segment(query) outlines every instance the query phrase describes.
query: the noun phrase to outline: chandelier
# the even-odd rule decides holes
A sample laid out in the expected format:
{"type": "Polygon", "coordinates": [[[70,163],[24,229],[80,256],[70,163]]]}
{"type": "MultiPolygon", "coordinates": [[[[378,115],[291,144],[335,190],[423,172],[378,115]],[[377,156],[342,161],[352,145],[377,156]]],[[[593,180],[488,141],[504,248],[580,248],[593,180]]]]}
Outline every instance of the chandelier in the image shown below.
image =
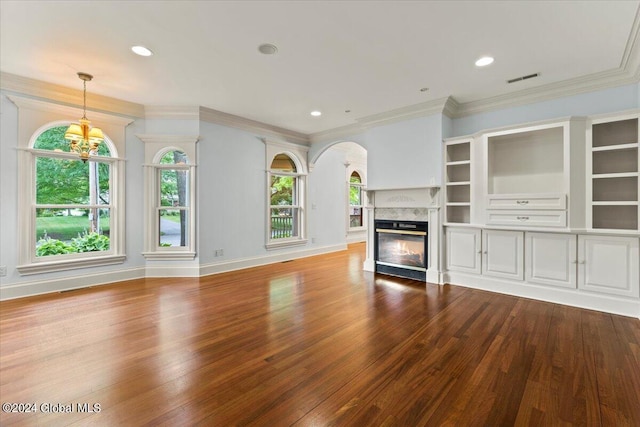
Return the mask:
{"type": "Polygon", "coordinates": [[[83,116],[78,123],[72,123],[65,133],[64,138],[70,141],[70,151],[79,154],[81,161],[86,162],[89,158],[89,156],[97,153],[98,146],[104,139],[103,133],[101,129],[96,127],[91,127],[91,123],[86,116],[86,82],[92,80],[93,76],[87,73],[77,72],[78,76],[83,82],[83,116]]]}

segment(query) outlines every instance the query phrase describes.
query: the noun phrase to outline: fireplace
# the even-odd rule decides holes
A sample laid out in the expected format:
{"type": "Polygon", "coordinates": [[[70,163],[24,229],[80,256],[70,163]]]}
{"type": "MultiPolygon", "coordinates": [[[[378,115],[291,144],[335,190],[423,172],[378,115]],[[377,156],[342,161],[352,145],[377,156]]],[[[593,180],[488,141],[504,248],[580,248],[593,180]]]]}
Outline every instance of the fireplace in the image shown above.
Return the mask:
{"type": "Polygon", "coordinates": [[[374,250],[375,254],[375,272],[418,280],[426,282],[428,248],[428,222],[419,221],[375,220],[374,250]]]}

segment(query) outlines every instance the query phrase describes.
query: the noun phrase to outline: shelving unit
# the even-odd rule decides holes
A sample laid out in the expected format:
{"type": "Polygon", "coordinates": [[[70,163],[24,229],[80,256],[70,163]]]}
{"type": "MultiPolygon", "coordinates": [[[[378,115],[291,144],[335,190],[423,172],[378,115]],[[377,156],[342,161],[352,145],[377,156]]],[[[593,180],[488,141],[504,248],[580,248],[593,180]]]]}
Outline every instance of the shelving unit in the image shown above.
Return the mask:
{"type": "MultiPolygon", "coordinates": [[[[486,171],[484,177],[485,199],[485,223],[489,225],[531,227],[548,227],[567,228],[572,217],[575,224],[584,223],[577,214],[570,218],[570,208],[578,203],[578,199],[568,200],[571,187],[578,182],[576,178],[581,170],[570,162],[570,155],[578,144],[575,135],[580,134],[579,122],[565,121],[530,126],[525,128],[504,130],[485,134],[483,140],[486,171]]],[[[584,136],[584,120],[581,130],[584,136]]]]}
{"type": "Polygon", "coordinates": [[[463,140],[454,140],[445,142],[445,182],[446,189],[445,196],[445,214],[446,222],[451,223],[470,223],[471,217],[471,183],[472,179],[471,166],[471,139],[465,139],[463,140]]]}
{"type": "Polygon", "coordinates": [[[627,230],[634,231],[639,230],[640,216],[639,202],[640,186],[640,171],[638,115],[622,117],[616,120],[604,119],[593,121],[588,136],[588,144],[591,151],[588,157],[588,174],[590,174],[591,187],[589,193],[589,212],[591,229],[627,230]]]}

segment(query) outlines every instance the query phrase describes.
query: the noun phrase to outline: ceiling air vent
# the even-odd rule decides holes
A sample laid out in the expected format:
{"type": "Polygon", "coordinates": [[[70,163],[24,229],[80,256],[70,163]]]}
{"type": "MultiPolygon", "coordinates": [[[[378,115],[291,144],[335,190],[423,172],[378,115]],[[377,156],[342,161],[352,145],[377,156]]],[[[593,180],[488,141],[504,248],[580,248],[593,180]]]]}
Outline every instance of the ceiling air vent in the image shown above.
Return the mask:
{"type": "Polygon", "coordinates": [[[511,84],[516,82],[525,80],[537,77],[541,74],[539,73],[536,73],[532,74],[519,77],[513,79],[507,80],[507,83],[511,84]]]}

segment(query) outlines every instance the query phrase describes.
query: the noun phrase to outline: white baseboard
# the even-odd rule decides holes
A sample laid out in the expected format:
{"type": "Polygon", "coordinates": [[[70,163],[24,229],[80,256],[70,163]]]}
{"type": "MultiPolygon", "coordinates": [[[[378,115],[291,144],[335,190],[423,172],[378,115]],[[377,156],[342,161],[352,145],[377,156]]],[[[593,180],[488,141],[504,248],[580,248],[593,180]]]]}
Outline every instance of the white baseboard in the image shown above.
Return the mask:
{"type": "Polygon", "coordinates": [[[125,270],[110,271],[93,274],[67,277],[37,281],[32,281],[8,285],[0,287],[0,300],[7,300],[50,293],[58,292],[89,287],[103,285],[121,281],[137,279],[145,277],[145,267],[139,267],[125,270]]]}
{"type": "Polygon", "coordinates": [[[271,254],[264,256],[230,260],[231,261],[213,263],[200,266],[199,276],[204,276],[254,267],[296,259],[345,250],[347,249],[347,244],[341,244],[337,245],[327,246],[316,248],[308,249],[300,251],[271,254]]]}
{"type": "Polygon", "coordinates": [[[335,245],[309,249],[301,251],[287,252],[259,257],[240,259],[206,265],[184,265],[180,266],[172,265],[148,265],[125,270],[110,271],[94,274],[26,282],[7,285],[0,287],[0,300],[7,300],[69,290],[101,285],[123,281],[148,277],[197,277],[231,271],[317,255],[339,251],[348,249],[346,244],[335,245]]]}
{"type": "Polygon", "coordinates": [[[563,289],[550,287],[522,282],[517,282],[478,275],[474,275],[449,271],[444,274],[444,281],[448,284],[500,293],[509,295],[565,305],[631,317],[640,318],[640,299],[633,299],[573,289],[563,289]]]}

